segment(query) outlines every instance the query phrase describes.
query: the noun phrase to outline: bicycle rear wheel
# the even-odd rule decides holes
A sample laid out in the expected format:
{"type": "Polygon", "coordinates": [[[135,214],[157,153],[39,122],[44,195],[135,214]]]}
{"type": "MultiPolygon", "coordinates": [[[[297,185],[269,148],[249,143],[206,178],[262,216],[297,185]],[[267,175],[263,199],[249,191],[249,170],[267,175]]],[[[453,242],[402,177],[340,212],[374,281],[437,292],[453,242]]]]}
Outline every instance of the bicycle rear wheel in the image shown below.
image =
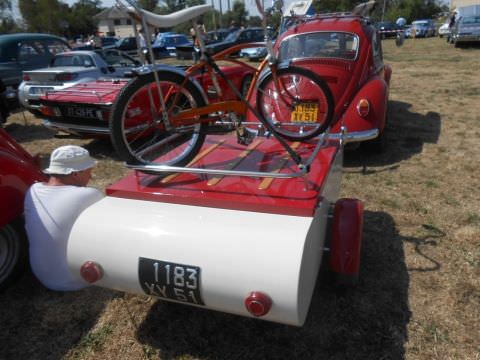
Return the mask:
{"type": "Polygon", "coordinates": [[[333,97],[327,84],[319,77],[309,70],[296,67],[286,67],[276,71],[277,85],[272,72],[267,73],[259,83],[256,99],[257,111],[274,127],[276,132],[285,138],[293,141],[306,140],[316,136],[325,131],[333,120],[334,104],[333,97]]]}
{"type": "MultiPolygon", "coordinates": [[[[153,72],[138,77],[131,81],[122,90],[113,105],[110,117],[110,126],[112,142],[120,158],[128,163],[137,164],[163,164],[173,166],[184,166],[198,153],[205,139],[205,123],[199,123],[200,117],[194,118],[189,121],[190,125],[183,125],[171,124],[173,128],[167,130],[162,119],[163,112],[160,103],[158,89],[153,72]]],[[[164,97],[168,114],[174,114],[182,110],[205,106],[205,101],[200,90],[189,80],[184,84],[185,77],[175,72],[167,71],[159,71],[160,88],[164,97]]]]}

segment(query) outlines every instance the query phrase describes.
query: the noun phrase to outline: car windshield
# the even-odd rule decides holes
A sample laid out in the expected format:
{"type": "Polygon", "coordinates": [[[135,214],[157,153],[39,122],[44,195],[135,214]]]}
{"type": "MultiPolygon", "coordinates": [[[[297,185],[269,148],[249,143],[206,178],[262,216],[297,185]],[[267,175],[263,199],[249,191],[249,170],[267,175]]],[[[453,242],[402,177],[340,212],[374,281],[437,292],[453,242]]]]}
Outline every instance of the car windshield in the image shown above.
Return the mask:
{"type": "Polygon", "coordinates": [[[462,18],[461,23],[464,24],[480,24],[480,16],[471,16],[473,17],[468,17],[462,18]]]}
{"type": "Polygon", "coordinates": [[[281,44],[278,57],[282,61],[295,58],[317,57],[324,58],[338,58],[348,60],[354,60],[357,56],[359,41],[357,36],[351,33],[335,32],[316,32],[312,33],[307,33],[291,36],[283,40],[281,44]]]}
{"type": "Polygon", "coordinates": [[[77,66],[82,66],[86,67],[93,66],[93,61],[91,57],[87,55],[75,54],[67,54],[63,55],[58,55],[52,60],[51,67],[77,66]]]}

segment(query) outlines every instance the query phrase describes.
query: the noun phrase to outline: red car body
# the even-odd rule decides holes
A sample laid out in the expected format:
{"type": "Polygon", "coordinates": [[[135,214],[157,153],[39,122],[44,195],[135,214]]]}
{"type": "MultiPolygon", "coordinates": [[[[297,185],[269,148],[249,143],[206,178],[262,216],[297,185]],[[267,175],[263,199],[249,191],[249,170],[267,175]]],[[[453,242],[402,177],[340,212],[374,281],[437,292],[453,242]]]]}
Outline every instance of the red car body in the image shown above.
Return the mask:
{"type": "Polygon", "coordinates": [[[348,141],[363,141],[375,139],[377,143],[382,135],[385,127],[390,79],[392,71],[389,65],[384,64],[380,38],[375,28],[368,19],[361,16],[338,14],[330,14],[296,18],[277,39],[274,50],[281,61],[287,61],[299,67],[303,67],[312,71],[325,81],[329,87],[333,96],[335,105],[334,120],[331,133],[339,133],[342,126],[346,127],[348,141]]]}
{"type": "Polygon", "coordinates": [[[0,241],[0,289],[2,289],[12,282],[23,270],[26,264],[27,256],[27,246],[23,232],[23,224],[22,219],[24,198],[26,192],[33,182],[46,180],[45,176],[40,170],[32,156],[9,136],[7,132],[0,128],[0,241]]]}
{"type": "MultiPolygon", "coordinates": [[[[128,79],[98,80],[93,82],[76,85],[64,90],[47,93],[41,98],[42,110],[44,117],[44,125],[55,130],[59,130],[86,137],[109,136],[109,113],[113,103],[123,87],[128,83],[128,79]]],[[[238,65],[221,68],[223,72],[233,83],[239,91],[245,91],[252,77],[253,68],[238,65]]],[[[206,73],[205,75],[196,75],[196,79],[205,91],[211,102],[217,100],[212,80],[206,73]]],[[[236,99],[236,95],[223,78],[218,77],[219,84],[224,92],[224,100],[231,100],[236,99]]]]}

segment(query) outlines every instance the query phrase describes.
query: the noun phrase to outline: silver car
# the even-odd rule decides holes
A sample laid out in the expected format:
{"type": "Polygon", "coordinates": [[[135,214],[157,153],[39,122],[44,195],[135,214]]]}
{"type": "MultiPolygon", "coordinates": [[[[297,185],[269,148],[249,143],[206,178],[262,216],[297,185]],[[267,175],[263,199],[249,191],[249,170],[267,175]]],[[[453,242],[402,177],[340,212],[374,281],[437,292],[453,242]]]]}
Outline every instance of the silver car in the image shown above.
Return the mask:
{"type": "Polygon", "coordinates": [[[106,50],[84,51],[70,51],[57,54],[52,60],[49,67],[36,70],[28,71],[23,71],[23,80],[19,87],[19,100],[24,107],[35,114],[39,114],[40,103],[38,98],[49,91],[62,90],[75,84],[88,82],[101,78],[110,78],[123,77],[134,68],[142,65],[138,61],[118,50],[112,49],[106,50]]]}
{"type": "Polygon", "coordinates": [[[452,29],[451,40],[457,48],[465,44],[470,43],[480,43],[480,14],[475,16],[471,16],[461,17],[456,23],[453,30],[452,29]]]}

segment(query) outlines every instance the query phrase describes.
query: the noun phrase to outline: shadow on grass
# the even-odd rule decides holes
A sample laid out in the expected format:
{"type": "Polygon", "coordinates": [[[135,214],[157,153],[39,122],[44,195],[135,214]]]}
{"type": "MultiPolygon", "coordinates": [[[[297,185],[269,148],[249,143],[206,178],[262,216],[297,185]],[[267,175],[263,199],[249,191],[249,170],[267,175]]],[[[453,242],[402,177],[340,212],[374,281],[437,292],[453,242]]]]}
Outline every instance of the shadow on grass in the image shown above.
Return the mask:
{"type": "Polygon", "coordinates": [[[59,292],[51,291],[42,286],[31,273],[27,272],[21,280],[0,295],[0,359],[47,359],[52,360],[63,359],[68,352],[79,343],[83,336],[89,332],[96,323],[105,305],[108,301],[121,294],[113,291],[97,288],[89,288],[81,291],[67,292],[59,292]]]}
{"type": "Polygon", "coordinates": [[[12,123],[7,123],[4,127],[5,131],[6,131],[19,143],[32,142],[30,141],[39,140],[50,139],[54,137],[55,131],[51,130],[47,128],[42,125],[30,124],[28,123],[28,119],[26,119],[24,124],[12,123]]]}
{"type": "Polygon", "coordinates": [[[423,144],[428,143],[437,143],[441,130],[441,118],[438,112],[429,112],[425,115],[417,113],[411,111],[411,104],[398,101],[389,101],[389,106],[388,117],[385,132],[385,148],[383,153],[369,153],[360,149],[345,152],[344,168],[363,166],[364,168],[368,166],[380,166],[393,165],[403,160],[408,159],[417,154],[422,152],[423,144]]]}
{"type": "Polygon", "coordinates": [[[320,273],[305,326],[299,328],[257,320],[161,301],[155,303],[144,321],[139,327],[137,337],[140,342],[159,350],[162,360],[183,356],[204,359],[394,359],[404,359],[404,345],[407,339],[407,327],[410,317],[408,302],[409,278],[404,259],[402,240],[390,215],[382,212],[366,211],[365,218],[360,281],[358,289],[342,295],[337,295],[327,283],[325,273],[320,273]]]}

